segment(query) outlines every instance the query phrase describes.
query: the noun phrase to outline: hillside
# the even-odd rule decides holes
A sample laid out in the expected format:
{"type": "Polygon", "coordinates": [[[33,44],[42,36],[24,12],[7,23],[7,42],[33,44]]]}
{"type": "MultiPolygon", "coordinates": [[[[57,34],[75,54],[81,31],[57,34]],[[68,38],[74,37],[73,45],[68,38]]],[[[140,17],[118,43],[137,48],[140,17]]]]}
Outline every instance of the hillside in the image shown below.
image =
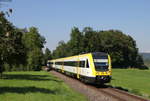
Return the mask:
{"type": "Polygon", "coordinates": [[[140,53],[143,57],[144,61],[145,60],[149,59],[150,61],[150,53],[140,53]]]}
{"type": "Polygon", "coordinates": [[[150,67],[150,53],[139,53],[143,56],[144,62],[144,64],[149,67],[150,67]]]}

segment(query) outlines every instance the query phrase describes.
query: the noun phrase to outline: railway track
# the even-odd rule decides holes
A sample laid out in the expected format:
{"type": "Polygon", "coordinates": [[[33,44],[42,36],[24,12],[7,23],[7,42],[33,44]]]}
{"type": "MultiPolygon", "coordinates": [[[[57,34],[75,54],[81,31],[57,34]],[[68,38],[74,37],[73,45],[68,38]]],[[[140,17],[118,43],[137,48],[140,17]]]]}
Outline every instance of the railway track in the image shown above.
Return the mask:
{"type": "MultiPolygon", "coordinates": [[[[124,91],[116,89],[117,88],[106,88],[108,89],[103,89],[103,91],[111,93],[111,95],[120,95],[117,97],[121,98],[125,98],[128,97],[128,101],[130,98],[130,101],[149,101],[136,95],[134,95],[124,91]]],[[[126,100],[125,99],[125,101],[126,101],[126,100]]]]}
{"type": "Polygon", "coordinates": [[[91,85],[87,84],[85,84],[76,79],[72,78],[60,73],[54,71],[50,71],[52,74],[59,78],[60,78],[67,84],[72,88],[87,96],[90,101],[150,101],[150,100],[146,99],[143,98],[129,93],[115,88],[109,86],[101,87],[91,85]]]}

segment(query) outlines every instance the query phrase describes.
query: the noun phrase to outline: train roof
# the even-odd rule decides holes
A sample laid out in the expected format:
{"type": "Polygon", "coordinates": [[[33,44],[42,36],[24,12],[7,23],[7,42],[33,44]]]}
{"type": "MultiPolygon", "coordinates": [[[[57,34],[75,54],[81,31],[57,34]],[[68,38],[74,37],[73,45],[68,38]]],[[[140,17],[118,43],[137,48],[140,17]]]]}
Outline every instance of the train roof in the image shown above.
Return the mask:
{"type": "MultiPolygon", "coordinates": [[[[77,56],[88,55],[88,54],[92,54],[93,57],[98,57],[98,56],[106,56],[108,54],[104,52],[91,52],[91,53],[83,53],[84,54],[74,55],[74,56],[62,57],[62,58],[53,59],[52,62],[53,60],[66,59],[66,58],[77,57],[77,56]]],[[[50,61],[51,61],[51,60],[50,61]]]]}

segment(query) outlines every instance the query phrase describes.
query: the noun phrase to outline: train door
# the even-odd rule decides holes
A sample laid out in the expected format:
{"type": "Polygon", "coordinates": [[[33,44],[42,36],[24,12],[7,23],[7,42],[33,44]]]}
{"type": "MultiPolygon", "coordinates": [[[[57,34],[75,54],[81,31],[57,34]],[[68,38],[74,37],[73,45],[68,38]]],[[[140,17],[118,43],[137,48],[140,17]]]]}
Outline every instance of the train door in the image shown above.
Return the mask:
{"type": "Polygon", "coordinates": [[[79,65],[80,61],[78,57],[77,66],[77,78],[80,78],[79,74],[80,76],[80,69],[79,65]]]}

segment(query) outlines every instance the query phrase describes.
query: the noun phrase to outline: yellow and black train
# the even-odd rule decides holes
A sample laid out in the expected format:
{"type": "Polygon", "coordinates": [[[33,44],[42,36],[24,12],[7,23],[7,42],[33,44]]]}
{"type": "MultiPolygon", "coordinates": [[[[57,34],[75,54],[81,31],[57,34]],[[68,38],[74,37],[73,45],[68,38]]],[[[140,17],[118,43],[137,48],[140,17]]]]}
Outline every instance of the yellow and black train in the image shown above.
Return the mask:
{"type": "Polygon", "coordinates": [[[86,82],[97,83],[102,84],[110,82],[111,78],[111,71],[112,73],[111,66],[111,60],[110,56],[106,53],[102,52],[92,52],[94,53],[89,53],[73,56],[62,58],[50,60],[48,60],[48,64],[49,68],[54,69],[63,73],[71,75],[81,80],[86,82]]]}

